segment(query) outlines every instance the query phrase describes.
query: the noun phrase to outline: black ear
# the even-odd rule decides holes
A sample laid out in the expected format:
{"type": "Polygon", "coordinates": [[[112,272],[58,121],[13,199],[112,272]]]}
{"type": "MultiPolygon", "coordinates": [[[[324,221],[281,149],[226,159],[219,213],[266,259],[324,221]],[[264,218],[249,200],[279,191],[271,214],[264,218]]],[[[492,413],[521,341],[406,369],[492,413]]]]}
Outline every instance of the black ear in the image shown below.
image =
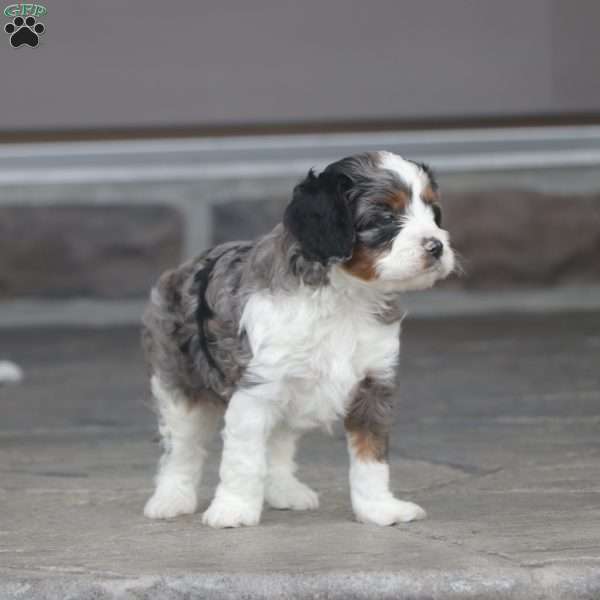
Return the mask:
{"type": "Polygon", "coordinates": [[[355,235],[352,212],[345,194],[351,184],[347,176],[325,171],[317,177],[311,169],[305,179],[294,188],[293,197],[284,214],[284,226],[300,244],[303,257],[310,261],[317,261],[324,265],[331,262],[347,260],[351,257],[354,243],[355,235]]]}

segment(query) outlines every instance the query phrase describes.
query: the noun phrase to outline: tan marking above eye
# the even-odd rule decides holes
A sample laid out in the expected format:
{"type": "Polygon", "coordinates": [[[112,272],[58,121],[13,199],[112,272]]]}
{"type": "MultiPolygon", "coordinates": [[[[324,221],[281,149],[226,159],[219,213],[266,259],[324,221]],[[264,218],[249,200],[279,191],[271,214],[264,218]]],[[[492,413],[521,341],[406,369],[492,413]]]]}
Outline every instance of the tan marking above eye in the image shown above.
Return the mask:
{"type": "Polygon", "coordinates": [[[403,191],[399,191],[392,195],[386,198],[385,201],[391,208],[397,211],[404,211],[408,205],[410,201],[409,195],[403,191]]]}
{"type": "Polygon", "coordinates": [[[423,201],[428,204],[432,204],[438,202],[439,202],[440,196],[438,192],[432,189],[432,188],[429,184],[423,191],[421,196],[423,201]]]}

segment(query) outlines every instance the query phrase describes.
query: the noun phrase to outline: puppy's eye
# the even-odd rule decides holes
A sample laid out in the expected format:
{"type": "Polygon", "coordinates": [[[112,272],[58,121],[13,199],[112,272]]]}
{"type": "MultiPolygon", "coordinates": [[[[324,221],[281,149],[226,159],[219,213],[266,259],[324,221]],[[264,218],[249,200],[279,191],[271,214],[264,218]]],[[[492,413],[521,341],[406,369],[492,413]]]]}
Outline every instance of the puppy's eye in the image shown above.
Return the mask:
{"type": "Polygon", "coordinates": [[[439,205],[434,203],[432,206],[433,211],[434,215],[434,220],[437,226],[441,228],[442,218],[442,213],[441,209],[439,205]]]}
{"type": "Polygon", "coordinates": [[[387,213],[377,213],[371,215],[366,218],[362,219],[358,227],[359,231],[382,228],[383,227],[389,227],[389,226],[397,223],[397,219],[394,215],[387,213]]]}

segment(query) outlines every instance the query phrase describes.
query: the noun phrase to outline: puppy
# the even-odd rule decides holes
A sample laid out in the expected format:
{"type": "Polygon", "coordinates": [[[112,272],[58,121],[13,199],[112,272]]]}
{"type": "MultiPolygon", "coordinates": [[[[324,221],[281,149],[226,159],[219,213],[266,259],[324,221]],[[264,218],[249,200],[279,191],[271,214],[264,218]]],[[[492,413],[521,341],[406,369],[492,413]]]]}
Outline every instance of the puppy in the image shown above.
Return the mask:
{"type": "Polygon", "coordinates": [[[383,526],[423,518],[426,512],[416,504],[396,499],[390,490],[387,454],[402,313],[398,300],[400,292],[428,288],[452,272],[455,263],[447,232],[441,228],[438,187],[429,167],[387,152],[357,154],[329,165],[318,175],[312,171],[295,188],[281,224],[256,242],[233,242],[214,247],[195,259],[163,275],[154,289],[143,319],[143,343],[151,371],[151,382],[164,448],[156,479],[156,489],[143,510],[148,518],[161,519],[196,512],[199,487],[208,444],[224,413],[223,450],[218,488],[202,522],[216,528],[258,525],[264,501],[276,509],[308,510],[318,508],[318,494],[295,477],[295,444],[302,433],[314,427],[330,427],[334,419],[344,419],[350,462],[350,493],[356,520],[383,526]]]}

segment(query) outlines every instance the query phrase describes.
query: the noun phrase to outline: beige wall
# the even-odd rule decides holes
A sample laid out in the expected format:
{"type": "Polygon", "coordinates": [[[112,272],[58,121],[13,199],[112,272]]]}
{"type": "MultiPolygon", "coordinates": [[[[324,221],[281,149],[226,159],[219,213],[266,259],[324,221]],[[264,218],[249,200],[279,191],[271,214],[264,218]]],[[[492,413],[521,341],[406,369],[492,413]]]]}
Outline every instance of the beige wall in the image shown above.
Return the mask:
{"type": "Polygon", "coordinates": [[[0,131],[85,128],[203,126],[346,120],[453,118],[600,112],[600,36],[596,35],[600,16],[600,3],[596,0],[367,0],[224,0],[209,2],[197,0],[47,0],[46,33],[39,48],[11,48],[6,35],[0,39],[1,100],[0,107],[0,131]]]}

